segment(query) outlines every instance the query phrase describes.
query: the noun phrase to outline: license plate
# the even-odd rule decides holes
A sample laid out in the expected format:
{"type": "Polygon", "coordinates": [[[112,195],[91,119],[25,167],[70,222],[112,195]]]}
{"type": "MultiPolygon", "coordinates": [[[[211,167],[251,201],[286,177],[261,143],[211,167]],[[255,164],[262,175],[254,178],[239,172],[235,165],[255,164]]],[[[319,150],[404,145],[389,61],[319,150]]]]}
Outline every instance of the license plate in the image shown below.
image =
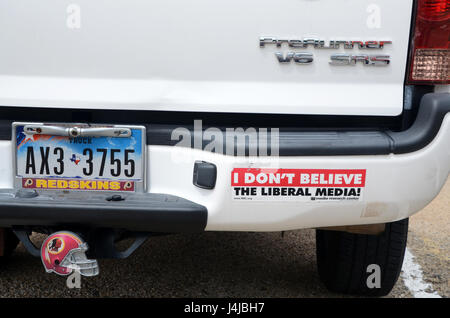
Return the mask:
{"type": "Polygon", "coordinates": [[[137,126],[67,124],[13,123],[14,156],[15,168],[15,187],[41,190],[75,190],[98,191],[144,191],[145,145],[145,127],[137,126]]]}

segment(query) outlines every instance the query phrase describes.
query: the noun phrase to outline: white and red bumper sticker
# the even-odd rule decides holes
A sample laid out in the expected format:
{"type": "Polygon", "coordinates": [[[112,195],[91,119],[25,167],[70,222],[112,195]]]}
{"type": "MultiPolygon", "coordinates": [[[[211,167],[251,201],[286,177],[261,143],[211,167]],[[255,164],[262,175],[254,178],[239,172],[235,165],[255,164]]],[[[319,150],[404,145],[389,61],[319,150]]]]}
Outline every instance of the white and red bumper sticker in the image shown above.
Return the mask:
{"type": "Polygon", "coordinates": [[[233,168],[231,175],[232,199],[237,200],[260,201],[296,201],[307,202],[346,201],[350,200],[357,201],[361,200],[362,198],[366,180],[366,169],[274,169],[252,168],[233,168]]]}

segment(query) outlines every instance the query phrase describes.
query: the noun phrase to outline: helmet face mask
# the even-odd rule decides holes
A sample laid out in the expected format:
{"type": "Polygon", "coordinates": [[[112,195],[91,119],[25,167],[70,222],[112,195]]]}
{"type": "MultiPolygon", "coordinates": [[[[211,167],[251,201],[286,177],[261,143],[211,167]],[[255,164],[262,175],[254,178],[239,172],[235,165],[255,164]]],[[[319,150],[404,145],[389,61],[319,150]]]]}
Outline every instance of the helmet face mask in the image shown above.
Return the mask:
{"type": "Polygon", "coordinates": [[[68,275],[77,270],[82,276],[95,276],[99,274],[98,264],[96,260],[89,260],[86,255],[88,248],[87,244],[77,235],[74,233],[65,231],[51,234],[43,243],[41,249],[41,258],[46,271],[49,273],[53,272],[59,275],[68,275]]]}
{"type": "Polygon", "coordinates": [[[97,261],[88,259],[85,253],[88,249],[87,244],[83,243],[80,247],[70,250],[66,256],[63,260],[60,265],[61,266],[74,270],[79,271],[81,275],[86,276],[95,276],[99,274],[99,270],[97,261]]]}

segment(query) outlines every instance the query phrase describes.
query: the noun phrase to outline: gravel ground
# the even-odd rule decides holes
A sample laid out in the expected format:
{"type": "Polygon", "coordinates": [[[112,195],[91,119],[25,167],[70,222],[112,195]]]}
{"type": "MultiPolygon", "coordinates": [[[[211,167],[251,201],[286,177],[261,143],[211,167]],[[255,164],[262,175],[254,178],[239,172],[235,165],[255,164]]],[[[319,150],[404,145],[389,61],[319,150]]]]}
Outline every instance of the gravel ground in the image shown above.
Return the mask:
{"type": "MultiPolygon", "coordinates": [[[[320,281],[316,270],[315,249],[315,238],[313,230],[287,231],[283,237],[278,233],[207,233],[191,235],[177,235],[151,238],[136,253],[126,260],[99,260],[101,275],[93,278],[83,278],[81,289],[68,289],[65,284],[65,278],[46,274],[40,260],[28,255],[21,243],[9,262],[0,266],[0,297],[343,297],[327,291],[320,281]]],[[[450,179],[440,195],[425,209],[411,218],[408,248],[416,256],[416,261],[422,268],[425,282],[432,284],[434,290],[444,297],[449,297],[450,291],[448,280],[450,240],[448,235],[450,228],[448,213],[450,209],[450,179]]],[[[412,297],[401,278],[388,297],[412,297]]],[[[42,235],[36,235],[32,238],[36,241],[42,240],[42,235]]]]}
{"type": "Polygon", "coordinates": [[[440,296],[448,298],[450,295],[449,277],[450,269],[450,177],[443,189],[437,198],[429,205],[411,218],[408,241],[408,247],[416,258],[417,262],[422,268],[424,278],[424,282],[432,284],[433,288],[440,296]]]}

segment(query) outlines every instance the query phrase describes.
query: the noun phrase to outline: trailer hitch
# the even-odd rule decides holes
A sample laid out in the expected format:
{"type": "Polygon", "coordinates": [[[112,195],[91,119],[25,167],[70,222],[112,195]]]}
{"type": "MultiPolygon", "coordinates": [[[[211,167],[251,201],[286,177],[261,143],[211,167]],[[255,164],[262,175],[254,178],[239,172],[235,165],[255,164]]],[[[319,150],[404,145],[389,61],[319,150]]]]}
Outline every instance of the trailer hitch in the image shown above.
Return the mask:
{"type": "MultiPolygon", "coordinates": [[[[125,236],[120,236],[117,231],[110,229],[93,229],[93,230],[78,232],[87,242],[89,246],[89,249],[87,253],[90,258],[99,259],[124,259],[128,257],[147,240],[151,233],[145,232],[127,232],[125,236]],[[124,251],[118,251],[114,244],[124,238],[133,238],[134,242],[124,251]]],[[[28,252],[33,256],[40,257],[41,251],[41,247],[36,247],[30,239],[31,231],[24,229],[13,229],[13,231],[17,237],[22,243],[28,252]]]]}

